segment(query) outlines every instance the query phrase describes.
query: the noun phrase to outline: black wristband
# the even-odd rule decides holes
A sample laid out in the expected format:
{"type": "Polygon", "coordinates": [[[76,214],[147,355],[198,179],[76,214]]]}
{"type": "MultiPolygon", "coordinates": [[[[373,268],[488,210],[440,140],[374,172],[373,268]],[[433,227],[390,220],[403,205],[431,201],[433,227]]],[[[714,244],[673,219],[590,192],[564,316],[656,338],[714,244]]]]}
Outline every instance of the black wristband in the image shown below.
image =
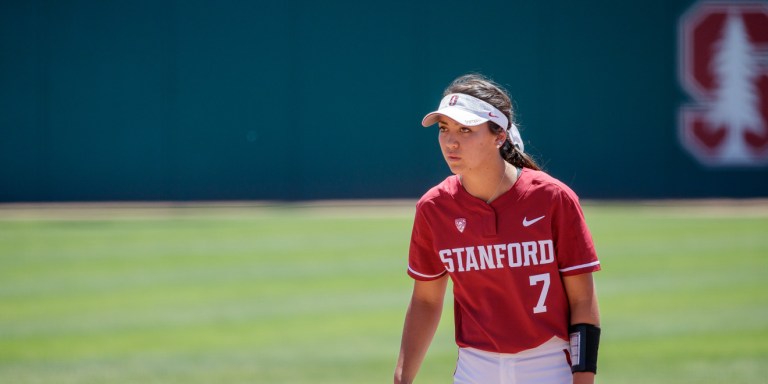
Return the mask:
{"type": "Polygon", "coordinates": [[[591,372],[596,373],[599,342],[601,332],[600,328],[591,324],[585,324],[574,324],[569,327],[570,341],[570,353],[572,368],[572,372],[591,372]]]}

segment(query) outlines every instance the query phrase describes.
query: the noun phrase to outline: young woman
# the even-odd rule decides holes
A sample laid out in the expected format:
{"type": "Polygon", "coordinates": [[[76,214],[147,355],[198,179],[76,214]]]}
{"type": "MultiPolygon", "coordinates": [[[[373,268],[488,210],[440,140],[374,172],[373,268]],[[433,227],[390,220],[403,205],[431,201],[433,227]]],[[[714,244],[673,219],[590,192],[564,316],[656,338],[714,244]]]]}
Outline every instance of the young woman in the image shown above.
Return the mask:
{"type": "Polygon", "coordinates": [[[404,324],[401,347],[394,378],[394,383],[411,383],[417,374],[439,322],[448,279],[453,282],[456,341],[459,347],[454,383],[594,383],[599,339],[599,311],[592,275],[600,266],[577,196],[565,185],[542,171],[524,151],[524,146],[513,120],[512,101],[502,88],[485,77],[473,74],[460,77],[449,85],[437,111],[427,114],[422,122],[423,127],[439,124],[439,146],[453,175],[428,191],[417,204],[409,254],[408,274],[416,280],[404,324]]]}

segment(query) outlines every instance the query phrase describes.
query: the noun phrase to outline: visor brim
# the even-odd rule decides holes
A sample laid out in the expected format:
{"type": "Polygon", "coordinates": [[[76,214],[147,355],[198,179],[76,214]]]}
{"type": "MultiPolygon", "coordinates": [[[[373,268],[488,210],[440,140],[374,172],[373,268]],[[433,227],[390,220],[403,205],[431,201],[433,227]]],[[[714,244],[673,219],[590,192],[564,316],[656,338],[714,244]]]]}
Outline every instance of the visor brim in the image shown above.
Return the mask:
{"type": "Polygon", "coordinates": [[[428,127],[438,122],[441,115],[452,119],[464,126],[476,126],[484,123],[490,120],[479,116],[473,113],[467,111],[461,108],[453,107],[447,107],[430,113],[425,116],[422,121],[422,127],[428,127]]]}

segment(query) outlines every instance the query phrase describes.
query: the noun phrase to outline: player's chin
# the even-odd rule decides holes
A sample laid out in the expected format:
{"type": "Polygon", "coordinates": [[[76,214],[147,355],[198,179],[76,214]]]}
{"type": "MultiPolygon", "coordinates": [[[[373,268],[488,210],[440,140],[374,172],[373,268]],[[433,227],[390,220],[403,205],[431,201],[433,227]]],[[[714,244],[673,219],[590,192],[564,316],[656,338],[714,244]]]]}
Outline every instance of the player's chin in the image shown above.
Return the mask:
{"type": "Polygon", "coordinates": [[[465,167],[458,163],[448,161],[447,164],[452,173],[455,174],[459,175],[460,174],[464,171],[465,167]]]}

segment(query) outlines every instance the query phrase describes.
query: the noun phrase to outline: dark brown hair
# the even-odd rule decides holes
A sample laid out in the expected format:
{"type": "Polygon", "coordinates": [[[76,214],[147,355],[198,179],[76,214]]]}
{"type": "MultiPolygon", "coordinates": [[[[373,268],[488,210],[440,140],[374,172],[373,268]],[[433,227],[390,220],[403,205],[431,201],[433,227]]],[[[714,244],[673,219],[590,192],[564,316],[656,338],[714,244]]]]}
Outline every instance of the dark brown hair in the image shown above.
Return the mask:
{"type": "MultiPolygon", "coordinates": [[[[443,96],[454,93],[460,93],[469,95],[486,102],[490,104],[496,108],[506,116],[511,125],[514,123],[514,116],[512,108],[512,102],[506,91],[502,87],[491,80],[479,74],[468,74],[457,78],[445,89],[443,96]]],[[[540,170],[540,168],[532,158],[527,154],[522,152],[512,144],[510,137],[507,135],[506,140],[500,148],[500,154],[508,163],[520,168],[524,167],[536,170],[540,170]]],[[[488,125],[492,133],[498,134],[509,127],[501,127],[495,123],[489,120],[488,125]]]]}

